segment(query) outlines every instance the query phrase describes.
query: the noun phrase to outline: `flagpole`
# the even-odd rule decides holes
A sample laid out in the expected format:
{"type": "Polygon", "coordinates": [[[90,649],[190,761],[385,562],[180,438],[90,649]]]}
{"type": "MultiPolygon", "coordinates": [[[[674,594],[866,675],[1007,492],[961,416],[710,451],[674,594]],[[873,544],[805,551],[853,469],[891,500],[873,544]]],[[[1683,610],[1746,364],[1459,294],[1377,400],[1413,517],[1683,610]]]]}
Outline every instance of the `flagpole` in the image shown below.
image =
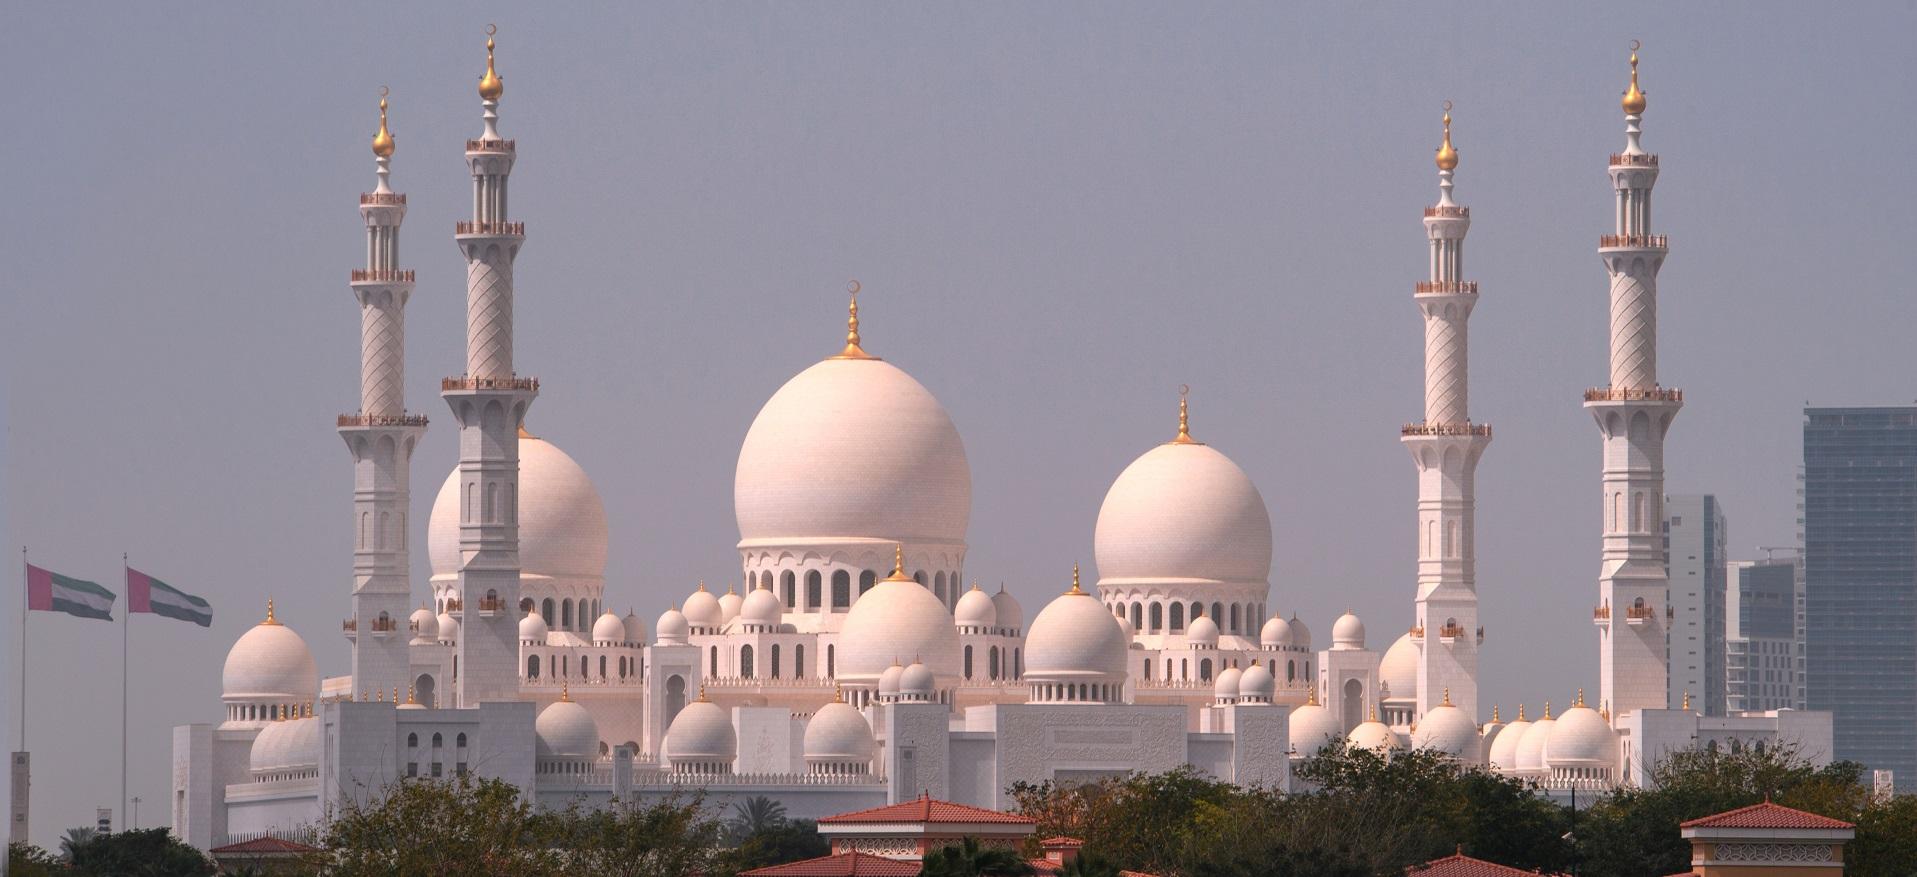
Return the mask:
{"type": "Polygon", "coordinates": [[[22,545],[22,567],[21,592],[22,597],[21,634],[21,652],[20,751],[26,751],[27,712],[27,638],[29,629],[28,618],[29,609],[27,548],[22,545]]]}
{"type": "Polygon", "coordinates": [[[123,607],[122,694],[121,801],[120,818],[125,820],[127,804],[127,734],[128,648],[131,612],[130,595],[126,587],[128,576],[127,554],[123,551],[123,592],[130,598],[123,607]]]}

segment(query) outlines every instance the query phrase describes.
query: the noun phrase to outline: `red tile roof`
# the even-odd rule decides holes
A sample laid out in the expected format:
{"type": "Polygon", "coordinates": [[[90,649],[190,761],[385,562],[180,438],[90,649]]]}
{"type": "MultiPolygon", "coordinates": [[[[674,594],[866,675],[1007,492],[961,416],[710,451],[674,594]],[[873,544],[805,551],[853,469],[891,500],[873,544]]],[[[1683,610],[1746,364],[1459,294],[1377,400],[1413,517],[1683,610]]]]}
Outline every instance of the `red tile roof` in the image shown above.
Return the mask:
{"type": "Polygon", "coordinates": [[[1822,830],[1855,828],[1851,823],[1775,804],[1767,800],[1761,803],[1680,823],[1680,828],[1786,829],[1822,830]]]}
{"type": "Polygon", "coordinates": [[[1084,847],[1084,841],[1080,839],[1061,836],[1056,836],[1038,841],[1040,848],[1053,849],[1078,849],[1084,847]]]}
{"type": "Polygon", "coordinates": [[[320,852],[318,848],[269,835],[212,849],[210,853],[215,855],[230,854],[305,853],[320,852]]]}
{"type": "Polygon", "coordinates": [[[934,799],[923,795],[915,800],[827,817],[817,820],[820,825],[885,823],[990,823],[1036,825],[1037,820],[1033,818],[934,799]]]}
{"type": "Polygon", "coordinates": [[[1407,874],[1417,877],[1519,877],[1536,877],[1540,873],[1505,866],[1463,855],[1461,851],[1454,855],[1407,868],[1407,874]]]}
{"type": "Polygon", "coordinates": [[[917,862],[903,861],[857,852],[849,852],[741,872],[741,877],[913,877],[921,873],[921,864],[917,862]]]}

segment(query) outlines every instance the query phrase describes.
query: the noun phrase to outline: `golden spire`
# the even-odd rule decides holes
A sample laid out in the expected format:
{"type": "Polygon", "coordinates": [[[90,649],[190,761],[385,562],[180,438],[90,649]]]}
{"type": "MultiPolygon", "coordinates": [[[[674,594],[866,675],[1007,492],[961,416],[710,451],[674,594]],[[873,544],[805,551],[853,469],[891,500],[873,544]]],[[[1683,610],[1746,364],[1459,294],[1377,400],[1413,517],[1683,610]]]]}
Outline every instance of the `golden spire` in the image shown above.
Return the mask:
{"type": "Polygon", "coordinates": [[[1502,723],[1499,706],[1494,705],[1494,708],[1492,722],[1501,724],[1502,723]]]}
{"type": "Polygon", "coordinates": [[[1691,711],[1691,702],[1690,693],[1688,689],[1684,691],[1681,708],[1683,711],[1691,711]]]}
{"type": "Polygon", "coordinates": [[[1453,705],[1451,700],[1448,685],[1443,690],[1443,700],[1440,706],[1451,706],[1453,705]]]}
{"type": "Polygon", "coordinates": [[[1189,385],[1181,385],[1179,403],[1179,426],[1178,433],[1172,442],[1178,444],[1200,444],[1193,439],[1189,431],[1188,399],[1189,385]]]}
{"type": "Polygon", "coordinates": [[[706,688],[705,684],[703,682],[700,687],[698,702],[708,702],[706,688]]]}
{"type": "Polygon", "coordinates": [[[902,543],[895,543],[895,567],[885,581],[916,581],[906,574],[903,567],[902,543]]]}
{"type": "Polygon", "coordinates": [[[1374,703],[1369,704],[1368,722],[1377,722],[1376,704],[1374,703]]]}
{"type": "Polygon", "coordinates": [[[1307,705],[1319,705],[1316,686],[1312,685],[1309,690],[1307,705]]]}
{"type": "Polygon", "coordinates": [[[380,113],[380,127],[372,141],[372,150],[378,158],[390,158],[394,153],[396,143],[387,126],[388,89],[382,85],[379,105],[380,113]]]}
{"type": "Polygon", "coordinates": [[[705,582],[701,579],[698,583],[698,588],[696,589],[700,592],[704,592],[707,590],[705,582]]]}
{"type": "Polygon", "coordinates": [[[415,685],[409,683],[408,687],[407,696],[405,703],[409,705],[417,705],[415,685]]]}
{"type": "Polygon", "coordinates": [[[1069,595],[1078,595],[1082,596],[1086,595],[1080,586],[1080,570],[1079,565],[1075,562],[1073,567],[1071,588],[1064,594],[1069,595]]]}
{"type": "Polygon", "coordinates": [[[1641,44],[1636,40],[1632,40],[1632,52],[1630,57],[1631,77],[1630,86],[1623,96],[1621,103],[1622,108],[1627,115],[1642,115],[1647,105],[1646,94],[1639,89],[1637,69],[1638,62],[1637,51],[1641,44]]]}
{"type": "Polygon", "coordinates": [[[1547,700],[1545,706],[1543,720],[1553,720],[1551,702],[1547,700]]]}
{"type": "Polygon", "coordinates": [[[982,590],[977,580],[974,579],[971,590],[974,591],[980,591],[982,590]]]}
{"type": "Polygon", "coordinates": [[[728,587],[728,595],[733,595],[736,593],[733,584],[729,582],[728,587]]]}
{"type": "Polygon", "coordinates": [[[843,696],[843,688],[835,680],[835,703],[845,704],[843,696]]]}
{"type": "Polygon", "coordinates": [[[1577,691],[1577,698],[1573,708],[1581,708],[1585,707],[1584,690],[1581,686],[1577,691]]]}
{"type": "Polygon", "coordinates": [[[856,279],[848,282],[847,289],[850,295],[848,325],[845,348],[832,359],[865,360],[878,358],[867,353],[861,348],[860,322],[858,312],[857,296],[862,288],[860,283],[856,279]]]}
{"type": "Polygon", "coordinates": [[[489,24],[487,30],[488,35],[487,46],[487,70],[479,82],[478,91],[484,101],[497,101],[503,95],[503,81],[496,73],[494,67],[494,42],[493,37],[496,33],[496,25],[489,24]]]}
{"type": "MultiPolygon", "coordinates": [[[[562,681],[562,692],[560,702],[571,702],[569,694],[569,681],[562,681]]],[[[702,699],[703,697],[703,687],[702,689],[702,699]]]]}
{"type": "Polygon", "coordinates": [[[1526,717],[1524,704],[1520,703],[1518,711],[1518,716],[1517,721],[1528,721],[1526,717]]]}
{"type": "Polygon", "coordinates": [[[274,600],[270,597],[267,602],[267,610],[265,618],[261,625],[266,626],[276,626],[280,624],[275,617],[274,600]]]}
{"type": "Polygon", "coordinates": [[[1435,161],[1438,168],[1443,171],[1452,171],[1458,166],[1459,155],[1451,143],[1450,131],[1451,115],[1450,117],[1451,102],[1447,100],[1444,104],[1443,127],[1443,141],[1436,153],[1435,161]]]}

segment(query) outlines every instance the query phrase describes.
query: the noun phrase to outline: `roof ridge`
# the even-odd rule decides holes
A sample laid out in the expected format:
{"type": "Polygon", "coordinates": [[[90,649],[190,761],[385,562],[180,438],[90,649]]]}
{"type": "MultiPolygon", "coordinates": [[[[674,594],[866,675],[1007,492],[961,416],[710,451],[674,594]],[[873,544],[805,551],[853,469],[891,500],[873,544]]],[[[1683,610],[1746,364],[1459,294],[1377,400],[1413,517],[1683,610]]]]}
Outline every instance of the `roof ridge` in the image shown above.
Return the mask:
{"type": "MultiPolygon", "coordinates": [[[[1775,803],[1767,798],[1763,801],[1720,813],[1712,814],[1680,823],[1680,828],[1691,827],[1736,827],[1724,823],[1735,822],[1740,817],[1759,812],[1799,817],[1810,824],[1799,827],[1820,829],[1839,828],[1855,828],[1854,824],[1812,812],[1775,803]]],[[[1787,827],[1783,826],[1764,826],[1769,827],[1787,827]]]]}

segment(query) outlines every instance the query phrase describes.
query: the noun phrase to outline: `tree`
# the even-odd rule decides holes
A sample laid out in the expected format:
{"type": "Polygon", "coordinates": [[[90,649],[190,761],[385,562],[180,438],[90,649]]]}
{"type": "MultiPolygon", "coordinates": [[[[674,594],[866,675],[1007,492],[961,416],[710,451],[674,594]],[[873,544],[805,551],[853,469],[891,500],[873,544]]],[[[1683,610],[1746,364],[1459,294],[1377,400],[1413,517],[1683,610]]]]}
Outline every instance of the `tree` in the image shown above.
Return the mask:
{"type": "Polygon", "coordinates": [[[560,860],[549,835],[552,822],[538,818],[516,787],[504,781],[460,775],[449,779],[416,778],[390,784],[363,801],[348,802],[327,823],[321,845],[327,872],[338,877],[399,874],[420,875],[522,875],[528,877],[560,873],[560,860]]]}
{"type": "Polygon", "coordinates": [[[198,877],[215,874],[216,865],[199,851],[173,837],[166,827],[98,835],[71,848],[72,872],[90,877],[198,877]]]}
{"type": "Polygon", "coordinates": [[[921,877],[1022,877],[1036,872],[1014,849],[1006,847],[984,848],[976,837],[966,836],[960,843],[945,846],[924,857],[921,877]]]}
{"type": "Polygon", "coordinates": [[[1882,802],[1874,802],[1856,819],[1856,835],[1845,851],[1845,872],[1853,877],[1907,877],[1917,866],[1917,795],[1901,795],[1882,802]]]}
{"type": "Polygon", "coordinates": [[[746,838],[782,826],[787,820],[786,809],[783,804],[767,796],[754,796],[733,804],[734,817],[730,824],[735,841],[742,841],[746,838]]]}
{"type": "Polygon", "coordinates": [[[14,877],[48,877],[67,872],[64,863],[44,849],[25,842],[16,841],[9,844],[5,873],[14,877]]]}
{"type": "Polygon", "coordinates": [[[74,849],[91,841],[100,835],[94,827],[77,827],[68,829],[60,842],[61,858],[68,862],[72,861],[74,849]]]}
{"type": "Polygon", "coordinates": [[[817,830],[816,823],[810,820],[788,820],[779,825],[747,836],[729,854],[731,870],[742,871],[824,856],[830,852],[830,844],[817,830]]]}
{"type": "Polygon", "coordinates": [[[1081,848],[1079,855],[1058,870],[1058,877],[1120,877],[1120,869],[1108,859],[1081,848]]]}
{"type": "Polygon", "coordinates": [[[543,815],[541,821],[550,828],[541,834],[559,850],[564,873],[570,877],[678,877],[711,873],[719,869],[723,826],[706,812],[701,796],[674,797],[650,805],[615,800],[608,806],[585,810],[574,804],[563,810],[543,815]]]}

